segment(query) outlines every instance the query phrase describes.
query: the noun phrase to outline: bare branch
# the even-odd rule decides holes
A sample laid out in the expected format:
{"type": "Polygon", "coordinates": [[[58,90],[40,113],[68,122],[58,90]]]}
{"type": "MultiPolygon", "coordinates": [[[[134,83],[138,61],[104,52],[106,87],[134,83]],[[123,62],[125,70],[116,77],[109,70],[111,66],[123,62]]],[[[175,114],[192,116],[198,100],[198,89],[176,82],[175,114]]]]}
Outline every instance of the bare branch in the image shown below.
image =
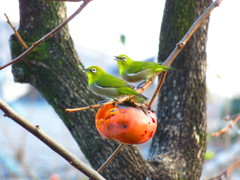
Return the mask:
{"type": "Polygon", "coordinates": [[[237,162],[231,166],[225,171],[219,175],[215,177],[208,179],[211,180],[222,180],[223,178],[227,178],[228,174],[232,171],[237,167],[240,165],[240,161],[237,162]]]}
{"type": "Polygon", "coordinates": [[[123,148],[124,144],[120,144],[117,148],[111,155],[104,163],[97,171],[99,173],[101,173],[103,170],[113,159],[121,150],[123,148]]]}
{"type": "Polygon", "coordinates": [[[54,151],[57,153],[66,160],[73,166],[80,171],[90,178],[98,180],[104,180],[104,178],[98,173],[95,170],[91,168],[86,165],[75,156],[59,144],[40,129],[38,125],[35,126],[32,124],[27,120],[20,116],[4,102],[0,99],[0,109],[6,114],[3,116],[7,116],[31,133],[39,139],[54,151]]]}
{"type": "Polygon", "coordinates": [[[7,22],[11,27],[13,29],[14,33],[22,46],[26,49],[28,49],[28,46],[27,45],[23,40],[19,34],[16,29],[12,24],[9,19],[6,13],[4,13],[5,16],[7,20],[7,22]]]}
{"type": "Polygon", "coordinates": [[[31,45],[30,48],[29,48],[19,56],[8,63],[2,66],[0,66],[0,70],[8,66],[21,60],[32,51],[32,50],[51,37],[57,32],[70,21],[86,7],[88,3],[92,1],[93,0],[84,0],[80,7],[69,17],[64,21],[60,24],[54,29],[47,34],[45,35],[40,39],[31,45]]]}
{"type": "MultiPolygon", "coordinates": [[[[87,106],[87,107],[73,108],[72,109],[70,108],[64,110],[69,113],[71,112],[74,112],[79,111],[86,110],[94,108],[101,107],[102,105],[102,104],[96,104],[95,105],[87,106]]],[[[132,97],[130,96],[125,96],[123,97],[117,99],[119,100],[115,101],[116,100],[112,101],[108,101],[104,103],[103,104],[104,105],[113,104],[118,104],[132,97]]]]}
{"type": "Polygon", "coordinates": [[[152,97],[148,105],[149,109],[151,107],[153,102],[154,102],[154,100],[158,94],[163,84],[167,74],[167,71],[166,71],[162,73],[161,79],[152,97]]]}
{"type": "Polygon", "coordinates": [[[217,136],[222,135],[229,131],[229,129],[231,129],[240,119],[240,114],[236,116],[234,120],[229,123],[229,125],[217,132],[210,134],[213,136],[217,136]]]}
{"type": "Polygon", "coordinates": [[[219,6],[222,1],[223,0],[215,0],[203,13],[194,23],[190,28],[183,38],[177,43],[175,48],[169,56],[164,62],[163,65],[168,66],[170,66],[176,57],[180,52],[189,40],[191,37],[196,31],[203,23],[209,16],[212,11],[215,7],[219,6]]]}

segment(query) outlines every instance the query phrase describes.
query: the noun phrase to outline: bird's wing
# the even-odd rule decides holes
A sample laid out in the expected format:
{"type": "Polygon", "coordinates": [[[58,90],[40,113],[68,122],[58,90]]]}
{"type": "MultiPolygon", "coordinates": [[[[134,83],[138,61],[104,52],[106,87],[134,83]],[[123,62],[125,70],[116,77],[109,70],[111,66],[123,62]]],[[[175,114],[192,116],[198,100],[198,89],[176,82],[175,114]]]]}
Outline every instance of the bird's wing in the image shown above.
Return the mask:
{"type": "Polygon", "coordinates": [[[116,88],[123,87],[131,87],[128,83],[111,75],[109,74],[104,74],[95,82],[98,86],[105,87],[112,87],[116,88]]]}
{"type": "Polygon", "coordinates": [[[128,70],[128,73],[136,73],[146,69],[151,68],[158,65],[159,64],[157,64],[153,62],[148,62],[136,61],[132,63],[128,70]]]}
{"type": "Polygon", "coordinates": [[[132,63],[128,70],[128,73],[136,73],[146,69],[150,68],[154,71],[155,70],[159,71],[157,69],[159,68],[167,70],[170,70],[174,68],[170,68],[166,66],[164,66],[160,64],[153,62],[152,62],[136,61],[132,63]]]}

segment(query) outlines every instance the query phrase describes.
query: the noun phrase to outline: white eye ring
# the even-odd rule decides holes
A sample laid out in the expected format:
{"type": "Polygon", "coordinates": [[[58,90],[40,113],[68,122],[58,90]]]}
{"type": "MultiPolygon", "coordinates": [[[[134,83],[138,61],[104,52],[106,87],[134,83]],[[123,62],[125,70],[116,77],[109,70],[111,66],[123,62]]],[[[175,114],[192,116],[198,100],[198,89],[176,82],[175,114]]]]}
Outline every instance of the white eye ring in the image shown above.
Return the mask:
{"type": "Polygon", "coordinates": [[[123,59],[121,60],[124,60],[125,62],[126,58],[125,56],[121,58],[123,59]]]}
{"type": "Polygon", "coordinates": [[[92,72],[95,73],[97,72],[96,68],[92,68],[92,72]]]}

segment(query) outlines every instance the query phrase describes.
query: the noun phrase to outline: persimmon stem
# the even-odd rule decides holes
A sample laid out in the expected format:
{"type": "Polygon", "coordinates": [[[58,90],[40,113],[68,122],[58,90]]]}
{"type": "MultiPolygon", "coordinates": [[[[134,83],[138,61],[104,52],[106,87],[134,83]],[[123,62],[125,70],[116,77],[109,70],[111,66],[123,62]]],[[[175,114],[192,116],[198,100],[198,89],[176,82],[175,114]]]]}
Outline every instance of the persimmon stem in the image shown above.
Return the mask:
{"type": "Polygon", "coordinates": [[[151,107],[153,103],[161,88],[165,80],[167,73],[167,71],[166,71],[162,73],[160,81],[151,99],[148,105],[148,109],[149,108],[151,107]]]}
{"type": "Polygon", "coordinates": [[[117,148],[111,155],[104,163],[97,171],[99,173],[101,173],[103,170],[113,159],[121,150],[123,148],[124,144],[120,144],[117,148]]]}

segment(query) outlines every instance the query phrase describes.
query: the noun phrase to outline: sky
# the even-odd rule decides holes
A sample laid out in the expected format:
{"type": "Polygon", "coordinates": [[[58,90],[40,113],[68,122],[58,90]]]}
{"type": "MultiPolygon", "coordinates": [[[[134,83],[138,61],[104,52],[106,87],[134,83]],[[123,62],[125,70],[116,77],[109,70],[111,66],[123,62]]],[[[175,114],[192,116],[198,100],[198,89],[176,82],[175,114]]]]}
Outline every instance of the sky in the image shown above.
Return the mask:
{"type": "MultiPolygon", "coordinates": [[[[69,23],[70,31],[73,38],[74,42],[84,46],[106,54],[112,56],[123,54],[127,54],[135,60],[142,60],[151,57],[156,56],[158,51],[159,37],[160,28],[163,10],[165,1],[155,0],[146,1],[142,0],[93,0],[74,20],[69,23]],[[126,46],[121,45],[119,38],[122,33],[126,36],[126,46]]],[[[218,8],[214,9],[211,15],[208,35],[207,52],[207,86],[209,91],[223,97],[231,97],[240,94],[240,87],[239,83],[240,71],[238,70],[240,66],[240,54],[238,53],[240,38],[240,27],[239,22],[240,13],[239,9],[240,5],[240,0],[224,0],[218,8]]],[[[13,21],[17,22],[19,18],[18,0],[9,0],[8,2],[0,1],[0,21],[5,21],[4,12],[8,14],[9,18],[13,21]]],[[[72,14],[78,7],[80,3],[75,3],[67,2],[68,11],[68,15],[72,14]]]]}

